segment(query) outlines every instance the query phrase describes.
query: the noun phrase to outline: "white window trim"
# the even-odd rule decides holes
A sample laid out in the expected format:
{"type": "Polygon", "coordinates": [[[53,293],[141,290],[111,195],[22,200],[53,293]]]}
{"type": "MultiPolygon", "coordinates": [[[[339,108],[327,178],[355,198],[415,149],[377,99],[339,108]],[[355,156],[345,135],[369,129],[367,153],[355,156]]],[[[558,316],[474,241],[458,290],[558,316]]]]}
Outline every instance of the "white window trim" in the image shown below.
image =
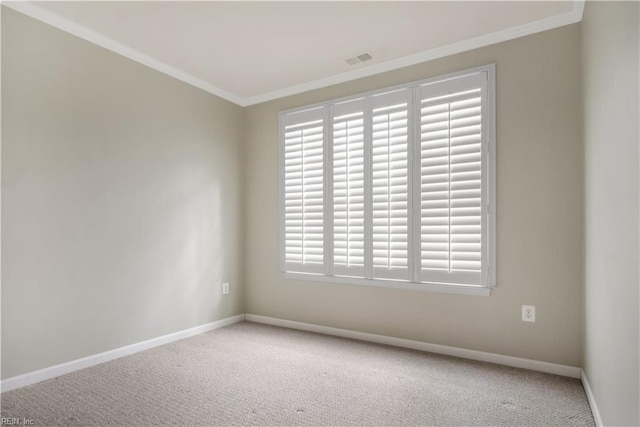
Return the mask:
{"type": "Polygon", "coordinates": [[[385,288],[408,290],[427,291],[440,293],[473,295],[486,296],[490,295],[492,287],[487,287],[475,285],[461,285],[443,284],[424,282],[416,282],[396,280],[372,279],[342,276],[327,276],[322,274],[298,273],[283,272],[284,279],[304,281],[343,284],[361,286],[385,288]]]}
{"type": "MultiPolygon", "coordinates": [[[[496,285],[496,236],[497,232],[496,205],[496,101],[495,63],[418,81],[336,99],[292,109],[281,111],[279,115],[279,188],[279,265],[284,278],[295,280],[412,290],[428,291],[442,293],[476,295],[488,296],[496,285]],[[484,281],[487,285],[471,285],[395,280],[373,279],[332,275],[333,263],[333,253],[330,248],[324,262],[332,261],[325,266],[325,274],[286,272],[285,257],[285,243],[284,234],[285,226],[284,203],[284,152],[283,145],[284,135],[283,116],[323,107],[351,100],[453,79],[486,71],[488,82],[487,91],[483,106],[490,114],[483,114],[483,127],[486,131],[486,189],[488,193],[485,198],[487,213],[487,249],[483,256],[483,262],[489,265],[484,281]]],[[[324,142],[326,156],[332,155],[332,139],[327,108],[324,119],[325,138],[324,142]]],[[[333,225],[330,215],[324,215],[324,234],[332,233],[333,225]]],[[[325,207],[332,194],[332,186],[325,179],[325,207]]],[[[421,268],[409,257],[409,271],[421,268]]],[[[330,162],[325,162],[325,177],[330,177],[330,162]]],[[[409,209],[409,221],[416,221],[414,211],[409,209]]],[[[410,236],[409,244],[420,245],[419,240],[410,236]]],[[[417,132],[410,126],[409,133],[417,132]]],[[[420,158],[413,153],[409,157],[420,158]]],[[[417,101],[411,97],[410,104],[417,101]]]]}

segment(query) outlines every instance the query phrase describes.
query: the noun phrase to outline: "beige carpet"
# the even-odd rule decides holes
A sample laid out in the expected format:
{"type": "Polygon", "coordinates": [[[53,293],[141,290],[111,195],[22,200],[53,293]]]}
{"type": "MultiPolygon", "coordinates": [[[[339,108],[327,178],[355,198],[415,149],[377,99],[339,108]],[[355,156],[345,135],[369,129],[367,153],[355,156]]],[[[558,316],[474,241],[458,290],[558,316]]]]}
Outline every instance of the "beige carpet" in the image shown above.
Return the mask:
{"type": "Polygon", "coordinates": [[[128,425],[137,426],[166,424],[187,425],[344,425],[551,426],[595,425],[580,380],[444,356],[244,322],[116,360],[27,387],[2,394],[2,417],[24,417],[34,420],[37,425],[128,425]]]}

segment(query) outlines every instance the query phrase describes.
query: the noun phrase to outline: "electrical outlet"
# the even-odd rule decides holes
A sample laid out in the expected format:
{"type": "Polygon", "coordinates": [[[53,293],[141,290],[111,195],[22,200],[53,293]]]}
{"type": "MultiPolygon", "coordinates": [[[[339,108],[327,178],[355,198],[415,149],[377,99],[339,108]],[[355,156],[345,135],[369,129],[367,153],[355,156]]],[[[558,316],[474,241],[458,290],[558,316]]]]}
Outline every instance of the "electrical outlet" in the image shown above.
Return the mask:
{"type": "Polygon", "coordinates": [[[531,306],[523,305],[522,308],[522,321],[527,322],[535,322],[535,306],[531,306]]]}
{"type": "Polygon", "coordinates": [[[226,283],[226,282],[222,284],[222,293],[225,294],[229,294],[229,283],[226,283]]]}

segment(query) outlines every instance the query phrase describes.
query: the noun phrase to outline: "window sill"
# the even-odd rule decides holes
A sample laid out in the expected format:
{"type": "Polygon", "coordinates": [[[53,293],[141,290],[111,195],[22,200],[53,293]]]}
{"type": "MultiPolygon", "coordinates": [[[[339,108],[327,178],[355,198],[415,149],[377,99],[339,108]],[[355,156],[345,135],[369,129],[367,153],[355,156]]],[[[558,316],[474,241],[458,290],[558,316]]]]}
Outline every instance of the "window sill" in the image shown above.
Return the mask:
{"type": "Polygon", "coordinates": [[[318,282],[344,284],[348,285],[378,287],[393,289],[415,290],[441,293],[486,296],[490,296],[492,288],[486,287],[467,285],[452,285],[432,283],[418,283],[402,281],[362,279],[362,278],[336,276],[327,276],[320,274],[290,273],[283,273],[285,279],[318,282]]]}

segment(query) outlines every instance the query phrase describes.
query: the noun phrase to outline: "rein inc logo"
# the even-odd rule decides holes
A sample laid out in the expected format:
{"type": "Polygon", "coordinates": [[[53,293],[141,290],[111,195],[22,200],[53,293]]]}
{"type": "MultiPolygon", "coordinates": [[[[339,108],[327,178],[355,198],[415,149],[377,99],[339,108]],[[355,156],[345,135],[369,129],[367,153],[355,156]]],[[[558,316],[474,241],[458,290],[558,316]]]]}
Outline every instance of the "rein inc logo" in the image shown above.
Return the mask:
{"type": "Polygon", "coordinates": [[[18,426],[24,425],[26,426],[35,424],[33,420],[28,418],[20,418],[16,417],[12,418],[7,418],[4,417],[0,418],[0,426],[18,426]]]}

